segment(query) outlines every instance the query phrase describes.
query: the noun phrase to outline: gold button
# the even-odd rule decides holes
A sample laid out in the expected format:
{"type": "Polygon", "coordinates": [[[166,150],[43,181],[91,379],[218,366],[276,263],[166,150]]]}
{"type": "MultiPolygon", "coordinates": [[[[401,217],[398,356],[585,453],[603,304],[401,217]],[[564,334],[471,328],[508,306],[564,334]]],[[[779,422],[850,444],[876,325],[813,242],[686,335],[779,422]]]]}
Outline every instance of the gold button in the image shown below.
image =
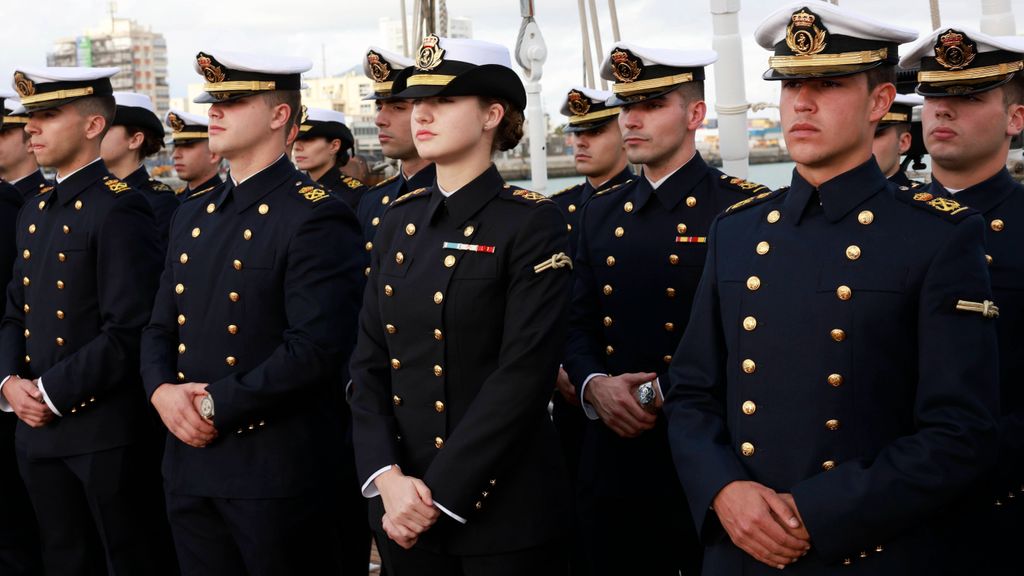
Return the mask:
{"type": "Polygon", "coordinates": [[[35,224],[30,224],[28,228],[28,232],[31,234],[33,234],[35,233],[37,228],[35,224]]]}
{"type": "Polygon", "coordinates": [[[258,210],[259,214],[264,215],[265,215],[269,213],[269,205],[268,205],[264,203],[259,205],[258,210]]]}
{"type": "Polygon", "coordinates": [[[828,419],[825,425],[827,429],[831,431],[835,431],[839,429],[840,425],[840,421],[837,419],[828,419]]]}
{"type": "Polygon", "coordinates": [[[633,210],[634,206],[632,202],[627,202],[624,204],[623,208],[626,213],[631,213],[633,210]]]}
{"type": "Polygon", "coordinates": [[[996,232],[1000,232],[1004,229],[1005,225],[1003,220],[999,219],[996,219],[991,221],[990,225],[992,230],[996,232]]]}
{"type": "Polygon", "coordinates": [[[884,551],[884,547],[882,545],[878,545],[875,547],[875,551],[878,552],[882,552],[884,551]]]}
{"type": "Polygon", "coordinates": [[[856,260],[860,258],[861,254],[861,249],[855,245],[850,245],[846,250],[846,257],[850,260],[856,260]]]}
{"type": "Polygon", "coordinates": [[[238,326],[233,324],[231,324],[227,326],[227,332],[232,335],[236,335],[238,332],[238,326]]]}
{"type": "Polygon", "coordinates": [[[862,551],[859,553],[859,557],[863,559],[863,558],[867,558],[868,555],[866,551],[862,551]]]}
{"type": "Polygon", "coordinates": [[[845,340],[846,334],[844,330],[840,329],[834,329],[830,331],[831,338],[836,342],[841,342],[845,340]]]}
{"type": "Polygon", "coordinates": [[[858,215],[858,222],[863,225],[867,225],[871,224],[874,220],[874,214],[869,210],[863,210],[858,215]]]}
{"type": "Polygon", "coordinates": [[[764,255],[768,253],[770,249],[770,244],[766,241],[762,241],[757,244],[756,249],[756,253],[759,255],[764,255]]]}
{"type": "Polygon", "coordinates": [[[62,280],[58,280],[56,283],[56,285],[57,289],[62,290],[64,289],[65,285],[65,284],[62,280]]]}
{"type": "Polygon", "coordinates": [[[670,355],[666,355],[664,356],[663,357],[663,362],[666,364],[671,364],[673,357],[670,355]]]}
{"type": "Polygon", "coordinates": [[[444,439],[439,436],[436,436],[434,440],[434,444],[437,449],[439,449],[443,448],[444,444],[444,439]]]}
{"type": "Polygon", "coordinates": [[[58,310],[57,309],[56,314],[57,319],[64,319],[65,315],[65,314],[62,310],[58,310]]]}
{"type": "Polygon", "coordinates": [[[570,204],[567,209],[569,213],[574,213],[576,210],[576,205],[574,204],[570,204]]]}
{"type": "Polygon", "coordinates": [[[745,359],[742,363],[742,369],[745,373],[750,374],[754,373],[756,369],[756,363],[751,359],[745,359]]]}
{"type": "Polygon", "coordinates": [[[25,329],[23,333],[25,339],[26,337],[26,339],[30,338],[30,331],[29,329],[25,329]]]}
{"type": "Polygon", "coordinates": [[[27,249],[26,248],[23,252],[23,258],[26,260],[30,259],[31,256],[31,252],[27,249]]]}
{"type": "Polygon", "coordinates": [[[391,285],[385,285],[384,290],[385,295],[389,297],[393,295],[394,291],[391,285]]]}
{"type": "Polygon", "coordinates": [[[742,322],[743,328],[747,331],[752,331],[756,329],[757,325],[757,321],[755,317],[751,316],[747,316],[742,322]]]}
{"type": "Polygon", "coordinates": [[[29,286],[31,281],[30,280],[28,277],[23,277],[23,286],[27,287],[28,286],[29,286]]]}
{"type": "Polygon", "coordinates": [[[206,209],[207,213],[211,213],[212,214],[216,209],[216,205],[213,203],[209,203],[206,207],[206,209]]]}
{"type": "Polygon", "coordinates": [[[364,268],[364,276],[369,277],[371,269],[369,266],[368,266],[364,268]]]}
{"type": "Polygon", "coordinates": [[[669,257],[669,263],[672,265],[677,265],[679,262],[679,256],[675,254],[671,254],[669,257]]]}
{"type": "Polygon", "coordinates": [[[395,260],[397,264],[402,264],[404,261],[404,254],[400,251],[395,254],[395,260]]]}
{"type": "Polygon", "coordinates": [[[751,291],[757,291],[761,286],[761,281],[759,277],[755,276],[752,276],[747,279],[746,286],[751,291]]]}
{"type": "Polygon", "coordinates": [[[230,301],[234,302],[238,302],[240,300],[240,296],[239,293],[235,292],[230,292],[228,296],[230,301]]]}
{"type": "Polygon", "coordinates": [[[607,296],[609,296],[613,293],[614,289],[611,285],[604,285],[603,290],[603,294],[607,296]]]}
{"type": "Polygon", "coordinates": [[[833,373],[828,376],[827,380],[829,384],[833,387],[838,387],[842,385],[844,380],[843,376],[839,374],[833,373]]]}
{"type": "Polygon", "coordinates": [[[474,226],[470,225],[465,227],[463,231],[463,235],[468,238],[474,234],[475,230],[474,226]]]}
{"type": "Polygon", "coordinates": [[[991,265],[993,261],[993,259],[991,255],[986,254],[985,257],[986,263],[989,265],[991,265]]]}
{"type": "Polygon", "coordinates": [[[417,229],[414,223],[408,223],[405,228],[405,231],[408,236],[413,236],[416,232],[417,229]]]}
{"type": "Polygon", "coordinates": [[[184,354],[186,351],[186,345],[183,343],[179,343],[178,348],[179,355],[180,354],[184,354]]]}
{"type": "Polygon", "coordinates": [[[69,226],[67,225],[63,225],[62,230],[64,234],[69,234],[71,230],[69,226]]]}
{"type": "Polygon", "coordinates": [[[676,291],[674,288],[668,287],[670,288],[666,288],[666,296],[670,298],[674,298],[676,295],[676,291]]]}
{"type": "Polygon", "coordinates": [[[25,356],[25,361],[26,363],[30,363],[31,361],[31,357],[28,355],[25,356]]]}
{"type": "Polygon", "coordinates": [[[435,411],[438,413],[443,413],[445,410],[445,404],[441,401],[435,401],[434,406],[435,411]]]}
{"type": "Polygon", "coordinates": [[[227,358],[226,356],[226,364],[233,367],[237,364],[237,360],[236,358],[232,356],[228,356],[227,358]]]}
{"type": "Polygon", "coordinates": [[[179,257],[179,261],[181,264],[185,264],[189,261],[189,257],[187,253],[181,253],[179,257]]]}
{"type": "Polygon", "coordinates": [[[392,360],[391,358],[391,367],[395,370],[397,370],[401,368],[401,363],[397,358],[393,358],[392,360]]]}
{"type": "Polygon", "coordinates": [[[179,314],[177,318],[177,322],[179,326],[183,326],[186,322],[186,316],[182,314],[179,314]]]}
{"type": "Polygon", "coordinates": [[[192,228],[191,235],[194,239],[195,238],[199,237],[201,233],[201,229],[198,227],[192,228]]]}
{"type": "Polygon", "coordinates": [[[29,304],[24,304],[23,306],[23,310],[25,314],[28,314],[30,312],[31,308],[29,304]]]}
{"type": "Polygon", "coordinates": [[[61,252],[62,253],[58,253],[58,261],[62,263],[66,261],[67,258],[65,253],[61,252]]]}
{"type": "Polygon", "coordinates": [[[745,442],[741,444],[741,451],[742,455],[748,457],[752,456],[755,452],[755,448],[753,444],[749,442],[745,442]]]}
{"type": "Polygon", "coordinates": [[[373,247],[373,243],[371,241],[367,241],[365,245],[365,249],[367,252],[371,251],[373,247]]]}
{"type": "Polygon", "coordinates": [[[403,402],[402,398],[401,397],[397,395],[393,395],[392,401],[394,406],[401,406],[403,402]]]}
{"type": "Polygon", "coordinates": [[[184,293],[185,289],[184,284],[178,283],[175,287],[175,293],[179,295],[184,293]]]}
{"type": "Polygon", "coordinates": [[[243,231],[243,238],[246,240],[251,240],[253,236],[251,229],[247,229],[243,231]]]}
{"type": "Polygon", "coordinates": [[[438,341],[442,341],[443,339],[443,332],[439,329],[434,329],[434,339],[438,341]]]}
{"type": "Polygon", "coordinates": [[[77,200],[74,204],[74,209],[77,210],[81,210],[83,206],[83,202],[81,200],[77,200]]]}
{"type": "Polygon", "coordinates": [[[688,207],[695,207],[697,204],[697,200],[695,197],[691,196],[686,198],[686,203],[688,207]]]}
{"type": "Polygon", "coordinates": [[[442,292],[438,291],[437,293],[436,291],[433,297],[433,300],[435,304],[440,304],[443,302],[444,296],[442,292]]]}
{"type": "Polygon", "coordinates": [[[619,238],[623,237],[624,235],[624,228],[622,227],[617,227],[614,232],[614,235],[619,238]]]}
{"type": "Polygon", "coordinates": [[[437,377],[441,377],[444,373],[443,368],[439,365],[434,365],[433,370],[434,375],[437,377]]]}
{"type": "Polygon", "coordinates": [[[680,234],[684,234],[687,230],[687,226],[683,223],[679,223],[678,225],[677,223],[677,233],[680,234]]]}
{"type": "Polygon", "coordinates": [[[842,285],[837,288],[836,293],[837,297],[841,300],[846,301],[851,299],[852,295],[852,291],[847,285],[842,285]]]}
{"type": "Polygon", "coordinates": [[[613,324],[613,318],[607,316],[603,318],[603,325],[606,327],[611,327],[613,324]]]}
{"type": "Polygon", "coordinates": [[[374,217],[371,221],[371,225],[375,227],[379,225],[380,222],[380,218],[378,217],[374,217]]]}
{"type": "Polygon", "coordinates": [[[39,210],[43,210],[45,208],[46,204],[46,202],[44,201],[40,201],[38,204],[38,206],[39,210]]]}
{"type": "Polygon", "coordinates": [[[673,332],[675,330],[675,326],[674,323],[669,322],[664,324],[664,329],[669,332],[673,332]]]}
{"type": "Polygon", "coordinates": [[[450,268],[454,266],[456,262],[456,259],[454,255],[453,255],[448,254],[444,259],[444,266],[448,268],[450,268]]]}
{"type": "Polygon", "coordinates": [[[610,345],[609,345],[607,346],[606,347],[606,355],[610,356],[614,354],[614,347],[610,345]]]}
{"type": "Polygon", "coordinates": [[[614,257],[615,256],[609,256],[606,258],[606,262],[607,266],[611,267],[615,265],[616,261],[614,257]]]}
{"type": "Polygon", "coordinates": [[[384,195],[381,200],[381,204],[387,206],[390,202],[390,196],[384,195]]]}
{"type": "Polygon", "coordinates": [[[390,334],[394,334],[397,332],[397,328],[395,326],[391,324],[387,324],[385,327],[387,333],[390,334]]]}
{"type": "Polygon", "coordinates": [[[742,403],[742,410],[745,415],[753,415],[756,411],[757,408],[754,402],[749,400],[742,403]]]}
{"type": "MultiPolygon", "coordinates": [[[[836,463],[832,460],[825,460],[821,466],[824,471],[829,471],[835,468],[836,463]]],[[[849,564],[849,559],[844,560],[844,564],[849,564]]]]}
{"type": "Polygon", "coordinates": [[[184,373],[179,371],[178,373],[177,371],[177,377],[179,381],[180,382],[184,382],[186,379],[184,373]]]}

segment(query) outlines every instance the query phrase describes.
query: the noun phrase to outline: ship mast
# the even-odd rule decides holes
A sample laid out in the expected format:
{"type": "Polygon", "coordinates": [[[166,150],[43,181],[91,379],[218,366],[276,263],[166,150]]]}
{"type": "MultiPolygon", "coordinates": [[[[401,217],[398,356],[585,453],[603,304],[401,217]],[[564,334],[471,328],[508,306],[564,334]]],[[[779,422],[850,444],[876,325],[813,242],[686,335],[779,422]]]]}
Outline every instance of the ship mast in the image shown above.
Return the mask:
{"type": "Polygon", "coordinates": [[[535,12],[533,0],[520,0],[522,21],[517,40],[515,51],[516,60],[523,69],[527,96],[526,121],[529,131],[529,146],[531,166],[532,190],[544,194],[547,188],[547,127],[542,106],[540,81],[543,73],[543,66],[547,57],[547,49],[538,25],[534,18],[535,12]]]}
{"type": "Polygon", "coordinates": [[[710,0],[713,31],[712,47],[719,55],[719,60],[715,67],[716,109],[720,137],[719,148],[725,173],[742,178],[747,178],[749,165],[749,139],[747,125],[747,111],[750,107],[746,99],[743,60],[742,42],[739,31],[738,14],[741,8],[741,0],[710,0]]]}

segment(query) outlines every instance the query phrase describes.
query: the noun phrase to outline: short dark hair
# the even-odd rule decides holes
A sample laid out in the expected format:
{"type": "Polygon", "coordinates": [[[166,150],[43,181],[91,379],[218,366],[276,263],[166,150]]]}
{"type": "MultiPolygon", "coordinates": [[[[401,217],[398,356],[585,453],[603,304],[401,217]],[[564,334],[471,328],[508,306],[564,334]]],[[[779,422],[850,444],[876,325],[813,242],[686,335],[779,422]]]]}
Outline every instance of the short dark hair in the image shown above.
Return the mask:
{"type": "Polygon", "coordinates": [[[1014,73],[1012,78],[1007,83],[1002,86],[1004,105],[1008,106],[1020,104],[1024,104],[1024,73],[1014,73]]]}
{"type": "Polygon", "coordinates": [[[676,90],[681,94],[686,104],[696,101],[701,101],[705,100],[705,89],[703,81],[692,81],[680,84],[676,90]]]}
{"type": "Polygon", "coordinates": [[[163,138],[163,134],[157,135],[151,130],[148,130],[136,125],[124,125],[124,129],[130,137],[137,133],[142,133],[144,137],[143,142],[138,151],[140,158],[146,158],[156,154],[164,147],[163,138]]]}
{"type": "Polygon", "coordinates": [[[301,101],[301,93],[296,90],[274,90],[260,93],[266,103],[272,108],[282,104],[288,105],[290,109],[290,114],[287,125],[298,124],[300,119],[301,101]]]}
{"type": "Polygon", "coordinates": [[[90,96],[77,99],[71,102],[78,112],[84,116],[95,115],[103,117],[105,121],[105,127],[103,131],[100,135],[100,140],[104,136],[112,125],[116,109],[116,101],[112,95],[103,95],[99,96],[90,96]]]}
{"type": "Polygon", "coordinates": [[[896,65],[892,64],[884,64],[870,69],[865,72],[867,80],[867,87],[869,92],[873,91],[877,86],[886,83],[890,83],[895,85],[897,78],[896,65]]]}

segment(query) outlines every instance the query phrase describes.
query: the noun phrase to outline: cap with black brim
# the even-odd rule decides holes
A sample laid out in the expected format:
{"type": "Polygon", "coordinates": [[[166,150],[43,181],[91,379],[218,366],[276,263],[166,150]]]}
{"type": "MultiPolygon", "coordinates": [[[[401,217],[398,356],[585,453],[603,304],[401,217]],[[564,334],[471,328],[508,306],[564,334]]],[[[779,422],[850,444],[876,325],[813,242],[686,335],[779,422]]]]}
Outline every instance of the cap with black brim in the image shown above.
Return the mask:
{"type": "Polygon", "coordinates": [[[12,85],[19,97],[21,104],[29,114],[36,112],[59,107],[84,97],[112,95],[113,91],[110,78],[119,72],[119,68],[112,67],[102,68],[80,67],[27,67],[18,69],[13,76],[12,85]]]}
{"type": "Polygon", "coordinates": [[[901,65],[908,68],[919,66],[917,93],[926,97],[964,96],[984,92],[1006,84],[1024,69],[1024,38],[991,36],[973,30],[946,28],[936,30],[916,43],[902,60],[901,65]]]}
{"type": "Polygon", "coordinates": [[[276,91],[299,91],[302,87],[301,74],[313,68],[311,61],[305,58],[262,55],[217,50],[209,52],[199,52],[193,64],[194,70],[205,78],[204,91],[193,102],[198,103],[221,103],[236,100],[258,94],[276,91]]]}
{"type": "Polygon", "coordinates": [[[703,82],[705,78],[705,67],[717,61],[718,53],[712,50],[683,50],[651,48],[625,42],[617,42],[601,64],[600,77],[613,81],[611,89],[612,95],[605,104],[612,107],[632,104],[664,96],[684,84],[692,82],[703,82]]]}

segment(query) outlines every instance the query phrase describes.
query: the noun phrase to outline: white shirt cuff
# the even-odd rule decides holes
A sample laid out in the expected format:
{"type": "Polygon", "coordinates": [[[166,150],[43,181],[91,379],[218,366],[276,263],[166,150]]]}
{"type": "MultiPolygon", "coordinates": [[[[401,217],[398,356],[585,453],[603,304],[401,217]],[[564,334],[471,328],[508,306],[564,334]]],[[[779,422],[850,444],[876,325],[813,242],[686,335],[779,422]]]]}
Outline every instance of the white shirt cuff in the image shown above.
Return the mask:
{"type": "Polygon", "coordinates": [[[13,412],[13,409],[3,396],[2,391],[3,387],[11,377],[15,375],[9,375],[0,380],[0,411],[7,412],[13,412]]]}
{"type": "Polygon", "coordinates": [[[660,378],[655,377],[657,378],[653,381],[653,385],[656,391],[657,396],[663,403],[664,399],[664,395],[662,389],[660,385],[660,378]]]}
{"type": "Polygon", "coordinates": [[[435,506],[444,513],[453,519],[462,524],[466,524],[467,520],[456,514],[452,512],[435,500],[434,503],[435,506]]]}
{"type": "Polygon", "coordinates": [[[351,378],[346,384],[344,389],[344,393],[346,402],[351,402],[352,394],[352,382],[351,378]]]}
{"type": "Polygon", "coordinates": [[[393,467],[391,464],[380,469],[370,476],[368,480],[363,485],[361,489],[362,495],[366,498],[373,498],[379,496],[380,492],[373,482],[376,478],[393,467]]]}
{"type": "Polygon", "coordinates": [[[62,414],[57,410],[55,406],[51,401],[46,392],[43,386],[43,382],[41,377],[37,379],[37,386],[41,393],[44,401],[50,410],[58,417],[62,417],[62,414]]]}
{"type": "Polygon", "coordinates": [[[589,375],[584,381],[580,389],[580,395],[581,405],[584,412],[588,419],[593,420],[599,420],[599,417],[592,405],[584,400],[586,387],[592,379],[598,376],[608,376],[607,374],[597,373],[589,375]]]}

